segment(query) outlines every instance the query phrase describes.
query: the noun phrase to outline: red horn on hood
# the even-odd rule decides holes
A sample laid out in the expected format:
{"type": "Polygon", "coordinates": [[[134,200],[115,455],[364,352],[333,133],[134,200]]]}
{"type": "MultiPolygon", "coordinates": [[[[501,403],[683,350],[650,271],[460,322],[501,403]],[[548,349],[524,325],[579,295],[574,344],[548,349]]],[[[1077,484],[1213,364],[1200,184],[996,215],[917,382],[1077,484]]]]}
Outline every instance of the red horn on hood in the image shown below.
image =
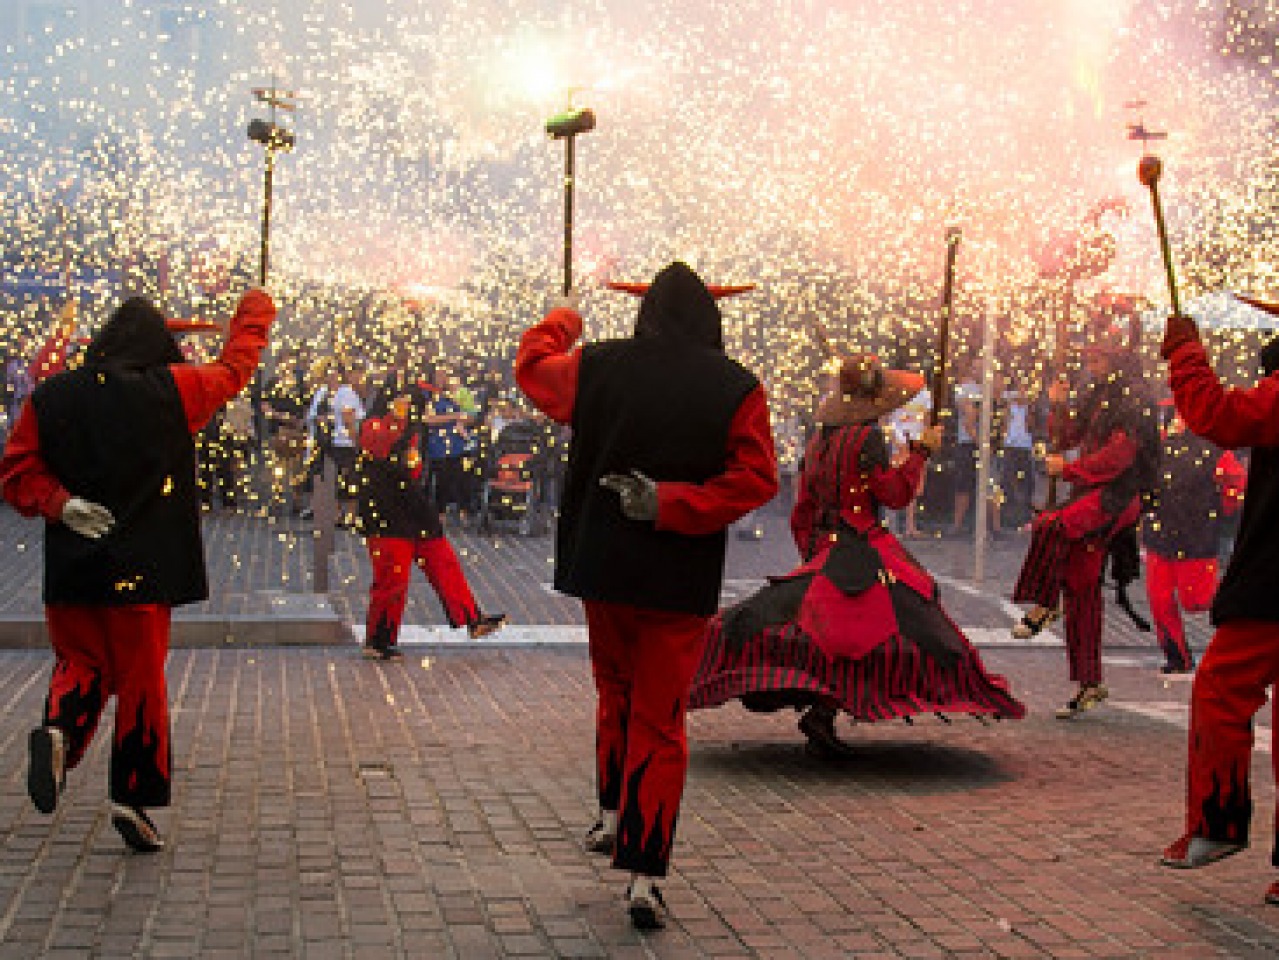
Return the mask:
{"type": "MultiPolygon", "coordinates": [[[[746,284],[744,285],[707,285],[707,289],[716,300],[750,291],[756,288],[756,284],[746,284]]],[[[639,297],[643,297],[650,287],[650,283],[632,283],[616,281],[610,281],[605,284],[609,289],[630,294],[639,297]]]]}

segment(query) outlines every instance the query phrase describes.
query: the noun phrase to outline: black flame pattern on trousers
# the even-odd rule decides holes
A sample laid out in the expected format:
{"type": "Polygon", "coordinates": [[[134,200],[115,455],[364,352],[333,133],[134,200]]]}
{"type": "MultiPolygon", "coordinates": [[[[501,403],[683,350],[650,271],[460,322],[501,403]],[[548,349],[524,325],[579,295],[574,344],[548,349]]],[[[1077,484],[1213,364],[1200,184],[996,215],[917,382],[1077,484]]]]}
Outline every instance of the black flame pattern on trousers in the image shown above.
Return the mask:
{"type": "Polygon", "coordinates": [[[66,769],[71,769],[79,763],[87,749],[105,704],[101,673],[93,672],[87,689],[82,692],[79,683],[73,686],[55,700],[52,690],[58,686],[59,678],[70,671],[67,662],[58,662],[55,666],[50,690],[44,709],[44,725],[58,727],[67,738],[66,769]]]}
{"type": "MultiPolygon", "coordinates": [[[[147,705],[144,698],[138,706],[132,727],[116,740],[112,750],[110,768],[110,793],[113,801],[135,807],[161,807],[169,805],[171,797],[171,781],[166,771],[171,770],[171,746],[167,728],[162,731],[148,721],[147,705]]],[[[117,717],[117,725],[122,727],[125,717],[117,717]]]]}
{"type": "Polygon", "coordinates": [[[659,804],[657,810],[647,817],[641,802],[643,782],[653,757],[651,754],[633,771],[626,784],[626,800],[619,819],[613,866],[648,876],[663,877],[667,874],[677,815],[677,810],[666,823],[664,805],[659,804]]]}
{"type": "MultiPolygon", "coordinates": [[[[619,719],[619,728],[615,739],[606,745],[601,742],[596,751],[604,755],[598,771],[599,782],[598,787],[599,802],[602,810],[617,811],[621,802],[624,760],[628,726],[628,715],[624,711],[619,719]]],[[[597,731],[597,739],[603,740],[603,731],[597,731]]]]}
{"type": "Polygon", "coordinates": [[[1211,773],[1212,790],[1198,802],[1199,822],[1192,827],[1192,833],[1213,840],[1244,844],[1248,842],[1253,807],[1247,770],[1232,766],[1227,775],[1229,780],[1224,782],[1219,770],[1211,773]]]}

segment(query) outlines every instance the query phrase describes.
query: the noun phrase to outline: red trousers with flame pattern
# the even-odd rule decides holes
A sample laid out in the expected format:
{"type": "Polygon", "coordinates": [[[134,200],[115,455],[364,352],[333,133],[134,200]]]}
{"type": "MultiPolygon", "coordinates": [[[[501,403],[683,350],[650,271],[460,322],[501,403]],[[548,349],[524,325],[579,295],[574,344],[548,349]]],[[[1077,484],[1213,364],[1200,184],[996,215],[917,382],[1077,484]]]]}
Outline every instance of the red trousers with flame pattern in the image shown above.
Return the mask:
{"type": "Polygon", "coordinates": [[[597,769],[600,807],[618,813],[618,833],[612,866],[659,878],[667,873],[688,762],[685,722],[688,691],[703,653],[708,617],[584,600],[592,669],[598,696],[597,719],[597,769]]]}
{"type": "MultiPolygon", "coordinates": [[[[1254,716],[1267,701],[1267,692],[1279,679],[1279,623],[1267,621],[1233,621],[1219,625],[1198,667],[1192,687],[1186,818],[1186,831],[1192,835],[1239,843],[1248,842],[1252,808],[1250,777],[1254,716]]],[[[1274,724],[1272,758],[1275,777],[1279,781],[1279,724],[1274,724]]],[[[1279,867],[1279,806],[1275,812],[1275,844],[1271,862],[1279,867]]]]}
{"type": "Polygon", "coordinates": [[[171,795],[171,741],[165,665],[169,644],[171,608],[165,604],[116,606],[46,606],[47,628],[56,657],[44,713],[44,725],[58,727],[67,737],[67,770],[79,764],[90,744],[109,696],[117,698],[115,727],[110,756],[110,796],[113,801],[138,808],[169,806],[171,795]]]}
{"type": "Polygon", "coordinates": [[[473,624],[479,617],[479,610],[457,556],[448,540],[443,537],[413,539],[392,537],[367,537],[367,546],[373,570],[366,627],[366,644],[381,648],[396,645],[407,600],[410,577],[415,564],[420,567],[440,600],[451,627],[473,624]]]}

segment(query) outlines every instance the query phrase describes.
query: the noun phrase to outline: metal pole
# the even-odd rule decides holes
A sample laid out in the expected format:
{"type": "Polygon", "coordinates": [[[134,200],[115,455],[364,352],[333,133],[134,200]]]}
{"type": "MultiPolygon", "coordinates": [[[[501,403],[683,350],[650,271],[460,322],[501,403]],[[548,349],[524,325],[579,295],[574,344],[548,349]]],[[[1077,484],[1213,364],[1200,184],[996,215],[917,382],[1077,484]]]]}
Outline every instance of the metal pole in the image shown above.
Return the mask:
{"type": "Polygon", "coordinates": [[[265,152],[264,199],[262,219],[259,282],[264,287],[267,282],[269,260],[270,226],[272,203],[272,193],[275,152],[269,143],[265,152]]]}
{"type": "Polygon", "coordinates": [[[984,579],[987,536],[988,491],[991,472],[990,467],[990,436],[992,420],[993,331],[992,315],[994,311],[989,303],[986,308],[983,327],[982,370],[982,390],[979,420],[977,489],[975,512],[974,569],[973,583],[980,585],[984,579]]]}
{"type": "Polygon", "coordinates": [[[563,263],[564,274],[563,291],[564,296],[570,295],[572,288],[573,207],[573,194],[575,170],[575,152],[574,148],[575,136],[565,136],[566,150],[564,221],[563,263]]]}

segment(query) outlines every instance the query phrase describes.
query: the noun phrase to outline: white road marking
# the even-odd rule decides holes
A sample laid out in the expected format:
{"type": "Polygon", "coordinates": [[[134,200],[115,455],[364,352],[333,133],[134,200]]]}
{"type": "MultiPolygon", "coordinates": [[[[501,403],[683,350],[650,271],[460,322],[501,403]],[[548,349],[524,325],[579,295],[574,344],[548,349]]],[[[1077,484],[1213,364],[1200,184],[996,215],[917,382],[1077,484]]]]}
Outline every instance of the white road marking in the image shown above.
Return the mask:
{"type": "MultiPolygon", "coordinates": [[[[1129,702],[1108,700],[1110,706],[1151,719],[1171,724],[1184,730],[1189,729],[1189,703],[1164,701],[1129,702]]],[[[1270,728],[1258,725],[1254,727],[1254,750],[1267,754],[1272,753],[1272,732],[1270,728]]]]}

